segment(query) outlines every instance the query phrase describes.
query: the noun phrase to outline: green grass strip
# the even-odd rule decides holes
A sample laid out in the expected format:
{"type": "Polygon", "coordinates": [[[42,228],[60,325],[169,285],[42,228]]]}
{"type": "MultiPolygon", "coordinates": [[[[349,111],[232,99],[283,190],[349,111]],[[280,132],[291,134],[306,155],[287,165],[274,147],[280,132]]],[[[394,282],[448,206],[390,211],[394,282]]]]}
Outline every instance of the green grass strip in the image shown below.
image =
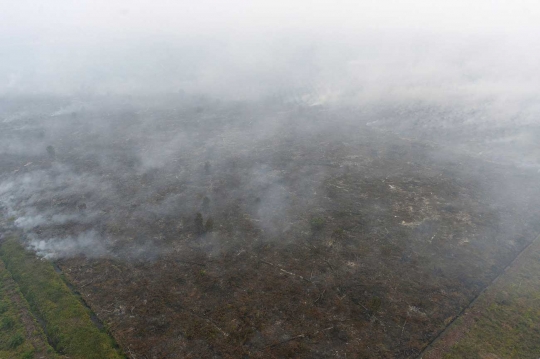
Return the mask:
{"type": "Polygon", "coordinates": [[[464,338],[457,342],[443,358],[448,359],[469,359],[498,358],[535,359],[540,358],[540,241],[537,239],[515,265],[502,275],[498,281],[490,288],[484,294],[475,305],[480,308],[480,314],[464,338]]]}
{"type": "Polygon", "coordinates": [[[465,338],[452,347],[450,351],[444,358],[469,358],[473,359],[490,358],[496,356],[502,358],[514,358],[518,359],[527,358],[536,359],[540,354],[540,309],[538,305],[538,299],[539,292],[519,298],[512,293],[506,303],[492,303],[482,314],[465,338]]]}
{"type": "Polygon", "coordinates": [[[45,323],[45,332],[56,351],[71,358],[98,359],[124,358],[115,347],[112,338],[106,333],[98,329],[91,320],[90,312],[70,290],[56,272],[49,261],[38,259],[34,254],[27,251],[16,241],[12,239],[4,242],[0,247],[0,256],[26,299],[35,315],[45,323]]]}
{"type": "Polygon", "coordinates": [[[27,333],[22,317],[23,315],[22,311],[29,313],[28,305],[24,300],[10,274],[5,267],[3,262],[0,259],[0,358],[15,358],[28,359],[35,358],[35,351],[46,350],[45,354],[47,358],[56,358],[54,351],[46,343],[46,338],[39,325],[35,322],[35,318],[28,315],[33,321],[35,330],[31,333],[27,333]],[[42,343],[41,348],[34,347],[33,343],[39,341],[42,343]],[[33,340],[29,340],[28,335],[31,334],[33,340]],[[18,302],[14,302],[14,298],[18,298],[18,302]]]}

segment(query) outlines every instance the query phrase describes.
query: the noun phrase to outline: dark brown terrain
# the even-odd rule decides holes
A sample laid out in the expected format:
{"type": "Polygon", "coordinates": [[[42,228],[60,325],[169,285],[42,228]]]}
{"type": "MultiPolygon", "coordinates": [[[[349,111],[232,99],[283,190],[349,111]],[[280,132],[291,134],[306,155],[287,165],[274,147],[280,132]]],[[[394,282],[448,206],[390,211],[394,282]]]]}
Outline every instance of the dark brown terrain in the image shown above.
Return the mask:
{"type": "Polygon", "coordinates": [[[54,261],[106,326],[129,358],[414,358],[537,236],[539,229],[535,195],[539,193],[537,172],[512,165],[496,163],[426,141],[405,138],[393,132],[363,125],[367,121],[352,111],[311,108],[283,107],[270,116],[263,109],[240,104],[233,106],[206,103],[181,110],[106,112],[70,112],[47,120],[51,133],[28,120],[26,126],[4,124],[4,135],[44,144],[31,151],[15,151],[0,159],[0,198],[5,215],[14,225],[12,230],[22,233],[29,248],[54,261]],[[45,150],[46,144],[54,146],[54,154],[45,150]]]}

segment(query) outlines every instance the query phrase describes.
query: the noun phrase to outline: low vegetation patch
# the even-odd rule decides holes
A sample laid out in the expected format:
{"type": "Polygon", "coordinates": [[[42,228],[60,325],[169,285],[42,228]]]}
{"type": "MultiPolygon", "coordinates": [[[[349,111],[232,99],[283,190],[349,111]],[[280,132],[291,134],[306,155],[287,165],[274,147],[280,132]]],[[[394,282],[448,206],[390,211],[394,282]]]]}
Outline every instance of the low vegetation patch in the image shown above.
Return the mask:
{"type": "MultiPolygon", "coordinates": [[[[16,302],[15,298],[20,300],[23,298],[19,295],[17,287],[4,265],[0,260],[0,358],[34,358],[36,350],[42,349],[34,346],[31,340],[26,339],[28,335],[34,337],[34,342],[40,339],[42,343],[46,343],[45,337],[42,331],[36,326],[34,331],[28,333],[25,327],[22,316],[22,310],[28,310],[25,302],[16,302]]],[[[50,347],[45,345],[49,352],[47,358],[55,358],[54,353],[50,347]]]]}
{"type": "Polygon", "coordinates": [[[540,351],[540,279],[537,274],[540,270],[540,244],[537,240],[512,267],[500,277],[498,281],[481,295],[478,300],[449,330],[424,357],[428,359],[441,358],[447,359],[468,358],[537,358],[540,351]]]}
{"type": "MultiPolygon", "coordinates": [[[[26,252],[23,247],[14,240],[7,240],[0,248],[0,256],[35,314],[42,319],[45,325],[45,332],[56,351],[72,358],[105,359],[122,358],[121,354],[115,349],[113,340],[104,332],[99,330],[94,324],[91,319],[89,310],[73,294],[55,271],[51,263],[37,258],[31,253],[26,252]]],[[[16,325],[10,330],[9,339],[0,341],[7,344],[9,350],[13,350],[24,344],[24,337],[16,325]]]]}

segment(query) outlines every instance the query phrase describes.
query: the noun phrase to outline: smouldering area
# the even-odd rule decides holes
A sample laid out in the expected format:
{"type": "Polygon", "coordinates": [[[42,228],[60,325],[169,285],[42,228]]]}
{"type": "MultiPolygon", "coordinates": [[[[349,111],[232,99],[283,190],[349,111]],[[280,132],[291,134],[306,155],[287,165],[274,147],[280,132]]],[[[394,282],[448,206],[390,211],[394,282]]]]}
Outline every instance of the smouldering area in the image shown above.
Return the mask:
{"type": "MultiPolygon", "coordinates": [[[[91,98],[76,105],[64,98],[9,99],[14,113],[21,106],[63,109],[52,114],[27,116],[1,123],[6,155],[2,156],[1,196],[5,228],[19,236],[27,248],[54,261],[123,348],[135,355],[162,357],[186,356],[321,357],[353,355],[413,358],[516,257],[537,234],[538,171],[514,162],[511,155],[497,163],[471,150],[465,151],[441,135],[428,142],[395,129],[392,114],[380,115],[391,106],[361,110],[346,107],[310,106],[273,99],[259,102],[221,102],[179,94],[155,104],[127,98],[91,98]],[[385,119],[373,125],[373,117],[385,119]]],[[[483,125],[467,135],[483,138],[483,125]]],[[[419,122],[427,109],[417,108],[415,117],[419,122]]]]}
{"type": "Polygon", "coordinates": [[[156,359],[167,358],[538,358],[540,290],[536,275],[540,228],[540,45],[538,41],[540,8],[533,0],[421,1],[227,1],[51,1],[44,5],[24,0],[2,5],[0,28],[0,358],[156,359]]]}

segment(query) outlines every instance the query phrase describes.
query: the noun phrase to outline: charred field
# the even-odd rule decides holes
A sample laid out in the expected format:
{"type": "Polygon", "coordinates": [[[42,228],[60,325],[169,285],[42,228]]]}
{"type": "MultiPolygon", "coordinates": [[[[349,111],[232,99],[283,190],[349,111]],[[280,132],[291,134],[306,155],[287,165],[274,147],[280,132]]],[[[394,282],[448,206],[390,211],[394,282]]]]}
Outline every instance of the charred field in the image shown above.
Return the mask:
{"type": "MultiPolygon", "coordinates": [[[[60,98],[2,99],[4,121],[0,123],[0,203],[3,217],[2,238],[17,234],[27,249],[53,262],[99,318],[129,358],[415,358],[507,267],[509,263],[539,234],[538,170],[459,150],[460,132],[452,132],[452,140],[443,141],[444,131],[431,129],[440,136],[429,142],[411,131],[398,131],[390,119],[387,127],[370,125],[374,112],[278,102],[226,103],[178,95],[159,100],[94,98],[83,103],[60,98]]],[[[475,142],[473,130],[465,129],[467,141],[475,142]]]]}

